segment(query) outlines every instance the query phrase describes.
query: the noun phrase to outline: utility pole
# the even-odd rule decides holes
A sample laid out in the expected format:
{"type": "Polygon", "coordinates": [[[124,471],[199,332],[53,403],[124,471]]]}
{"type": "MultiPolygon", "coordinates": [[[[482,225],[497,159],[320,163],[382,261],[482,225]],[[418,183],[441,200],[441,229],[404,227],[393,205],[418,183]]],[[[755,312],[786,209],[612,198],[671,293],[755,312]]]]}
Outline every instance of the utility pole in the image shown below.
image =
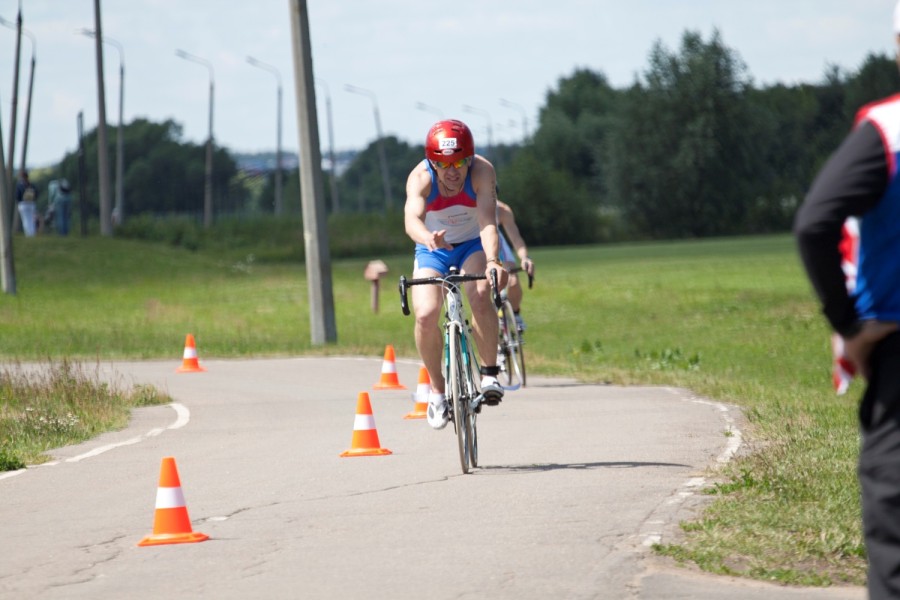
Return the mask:
{"type": "MultiPolygon", "coordinates": [[[[7,171],[4,165],[4,152],[2,142],[0,142],[0,279],[2,279],[2,288],[4,293],[15,295],[16,291],[16,285],[14,268],[11,221],[11,212],[10,207],[13,203],[11,188],[7,180],[7,171]]],[[[2,139],[2,126],[0,126],[0,139],[2,139]]]]}
{"type": "MultiPolygon", "coordinates": [[[[124,49],[121,43],[109,37],[104,37],[101,41],[115,47],[118,51],[120,64],[119,73],[119,94],[118,123],[116,144],[115,187],[115,200],[113,212],[113,225],[123,225],[125,212],[124,203],[124,134],[123,121],[125,68],[124,63],[124,49]]],[[[83,27],[77,32],[87,37],[94,38],[96,35],[94,31],[83,27]]]]}
{"type": "Polygon", "coordinates": [[[100,232],[102,236],[112,236],[109,156],[107,141],[105,93],[103,62],[102,34],[100,0],[94,0],[95,20],[95,41],[98,94],[98,122],[97,131],[99,179],[100,206],[100,232]]]}
{"type": "Polygon", "coordinates": [[[83,119],[83,111],[79,111],[77,119],[78,143],[78,153],[79,197],[80,229],[81,237],[86,237],[88,233],[87,222],[87,201],[86,186],[87,176],[86,176],[84,132],[83,119]]]}
{"type": "Polygon", "coordinates": [[[300,166],[299,170],[310,310],[311,339],[313,346],[337,341],[329,250],[326,222],[319,141],[307,4],[306,0],[289,0],[295,75],[295,88],[299,142],[300,166]]]}
{"type": "MultiPolygon", "coordinates": [[[[15,136],[16,132],[17,116],[19,71],[22,25],[22,4],[20,0],[16,26],[16,45],[14,57],[13,86],[12,93],[9,144],[6,168],[7,172],[7,192],[10,198],[15,198],[15,189],[16,175],[14,171],[15,136]]],[[[15,202],[11,202],[10,208],[11,212],[10,216],[15,224],[18,219],[18,214],[15,202]]],[[[11,239],[15,226],[12,226],[9,232],[11,245],[11,239]]]]}
{"type": "Polygon", "coordinates": [[[20,171],[25,171],[27,167],[26,163],[29,137],[30,119],[33,95],[33,89],[36,61],[36,39],[34,35],[26,29],[22,28],[22,32],[30,39],[32,46],[32,52],[29,77],[28,94],[28,99],[26,103],[22,148],[22,155],[20,161],[20,171]]]}

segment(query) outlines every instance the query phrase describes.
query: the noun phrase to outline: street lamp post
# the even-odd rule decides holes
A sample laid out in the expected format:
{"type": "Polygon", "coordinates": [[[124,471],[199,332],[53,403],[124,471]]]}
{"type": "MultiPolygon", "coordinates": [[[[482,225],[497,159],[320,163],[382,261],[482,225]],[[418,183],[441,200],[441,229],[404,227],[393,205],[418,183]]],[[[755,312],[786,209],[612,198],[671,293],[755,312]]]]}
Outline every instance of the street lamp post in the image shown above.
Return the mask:
{"type": "Polygon", "coordinates": [[[488,138],[486,155],[490,158],[492,154],[492,142],[493,128],[490,113],[486,110],[467,105],[463,105],[462,108],[465,112],[482,115],[486,117],[487,121],[487,134],[488,138]]]}
{"type": "Polygon", "coordinates": [[[332,197],[332,209],[334,213],[340,213],[340,204],[336,176],[336,158],[334,150],[334,144],[332,114],[331,99],[327,85],[324,80],[315,77],[315,81],[325,89],[327,125],[329,142],[330,180],[330,185],[332,197]]]}
{"type": "MultiPolygon", "coordinates": [[[[11,196],[11,188],[7,181],[7,171],[4,165],[4,154],[2,141],[0,143],[0,284],[4,293],[15,295],[16,292],[12,237],[11,218],[9,207],[15,204],[11,196]]],[[[0,126],[0,139],[2,139],[2,126],[0,126]]]]}
{"type": "MultiPolygon", "coordinates": [[[[118,50],[120,63],[119,76],[119,95],[118,122],[116,146],[116,173],[115,196],[115,206],[113,212],[113,220],[115,225],[121,225],[124,221],[124,127],[123,118],[124,96],[124,79],[125,75],[124,60],[124,50],[122,44],[109,36],[103,36],[101,42],[110,44],[118,50]]],[[[96,38],[95,30],[84,28],[78,31],[87,37],[96,38]]]]}
{"type": "Polygon", "coordinates": [[[439,120],[443,118],[443,112],[439,108],[432,106],[418,100],[415,105],[417,109],[422,111],[431,113],[435,115],[439,120]]]}
{"type": "MultiPolygon", "coordinates": [[[[30,119],[35,68],[36,66],[36,38],[33,33],[23,27],[22,31],[30,40],[32,47],[28,92],[28,99],[26,104],[25,119],[22,148],[22,155],[20,161],[20,172],[26,169],[27,150],[29,138],[30,119]]],[[[0,25],[8,27],[12,29],[17,29],[17,24],[0,17],[0,25]]]]}
{"type": "Polygon", "coordinates": [[[522,106],[518,104],[502,98],[500,100],[500,104],[506,107],[515,109],[519,111],[521,115],[523,136],[523,140],[527,141],[529,137],[527,126],[526,111],[522,106]]]}
{"type": "Polygon", "coordinates": [[[416,108],[420,110],[434,114],[439,118],[443,118],[443,112],[439,108],[432,106],[420,101],[416,101],[416,108]]]}
{"type": "MultiPolygon", "coordinates": [[[[20,0],[16,23],[14,25],[17,31],[14,65],[13,88],[11,102],[11,111],[9,141],[7,163],[6,167],[8,178],[7,185],[10,198],[14,198],[15,184],[16,179],[14,170],[15,133],[16,129],[18,97],[19,68],[21,45],[22,19],[22,2],[20,0]]],[[[10,236],[16,227],[15,223],[18,218],[18,211],[16,210],[15,201],[11,207],[13,214],[13,225],[10,231],[10,236]]]]}
{"type": "Polygon", "coordinates": [[[204,189],[204,227],[209,228],[212,224],[212,198],[213,194],[212,185],[213,132],[214,85],[214,73],[212,64],[208,61],[179,49],[175,53],[180,58],[203,65],[208,69],[209,75],[209,120],[208,135],[206,147],[206,159],[204,189]]]}
{"type": "Polygon", "coordinates": [[[246,60],[250,64],[261,69],[269,72],[275,76],[277,83],[277,134],[276,157],[275,190],[275,199],[274,214],[281,215],[283,211],[282,152],[282,82],[280,74],[277,68],[261,61],[249,55],[246,60]]]}
{"type": "Polygon", "coordinates": [[[98,169],[99,189],[100,231],[102,236],[112,236],[111,203],[109,185],[110,179],[108,154],[105,85],[102,42],[103,38],[100,0],[94,0],[95,42],[95,49],[97,76],[98,100],[98,114],[97,137],[98,169]]]}
{"type": "Polygon", "coordinates": [[[392,209],[393,205],[390,187],[388,167],[384,147],[377,99],[373,91],[346,84],[344,89],[349,92],[367,96],[372,100],[376,129],[378,150],[381,167],[385,199],[385,207],[388,211],[392,209]]]}

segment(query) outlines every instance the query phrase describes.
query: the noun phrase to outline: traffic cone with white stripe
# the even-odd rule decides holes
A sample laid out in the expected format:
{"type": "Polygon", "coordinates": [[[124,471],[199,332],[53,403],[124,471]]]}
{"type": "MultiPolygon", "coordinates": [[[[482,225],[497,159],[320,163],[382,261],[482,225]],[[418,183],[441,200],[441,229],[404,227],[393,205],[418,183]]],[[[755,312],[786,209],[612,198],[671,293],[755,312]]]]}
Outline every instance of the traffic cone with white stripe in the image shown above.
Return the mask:
{"type": "Polygon", "coordinates": [[[193,532],[187,510],[174,457],[164,457],[162,462],[156,500],[156,505],[153,534],[144,538],[138,545],[147,546],[168,544],[201,542],[208,539],[208,535],[197,532],[193,532]]]}
{"type": "Polygon", "coordinates": [[[395,355],[393,345],[387,345],[385,351],[382,368],[381,376],[379,382],[374,385],[374,389],[407,389],[404,385],[400,384],[396,370],[395,355]]]}
{"type": "Polygon", "coordinates": [[[422,419],[427,417],[428,398],[431,391],[430,378],[426,368],[423,366],[420,368],[417,387],[416,391],[413,395],[413,399],[415,403],[414,409],[403,417],[405,419],[422,419]]]}
{"type": "Polygon", "coordinates": [[[369,396],[367,392],[359,392],[354,427],[351,444],[351,448],[340,454],[341,457],[389,455],[392,451],[380,447],[380,443],[371,407],[369,396]]]}
{"type": "Polygon", "coordinates": [[[202,372],[207,370],[205,368],[200,366],[198,360],[198,356],[195,342],[193,334],[187,334],[185,344],[183,356],[183,365],[175,371],[179,373],[190,372],[202,372]]]}

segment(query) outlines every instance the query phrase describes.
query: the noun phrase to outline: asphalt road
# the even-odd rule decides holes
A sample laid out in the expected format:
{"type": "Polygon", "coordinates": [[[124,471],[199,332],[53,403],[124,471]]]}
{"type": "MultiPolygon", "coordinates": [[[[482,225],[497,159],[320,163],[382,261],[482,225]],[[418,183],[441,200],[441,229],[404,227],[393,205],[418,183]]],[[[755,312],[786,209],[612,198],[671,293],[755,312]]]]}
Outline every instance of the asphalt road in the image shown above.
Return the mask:
{"type": "Polygon", "coordinates": [[[188,598],[549,599],[865,598],[863,588],[798,589],[712,576],[675,565],[649,550],[651,543],[676,540],[679,521],[695,515],[706,499],[697,492],[715,476],[716,467],[740,449],[740,419],[737,409],[675,389],[578,385],[572,381],[530,378],[530,388],[509,392],[501,406],[485,408],[479,422],[480,468],[462,476],[452,426],[436,433],[422,420],[408,420],[419,364],[398,360],[398,376],[409,390],[373,390],[381,375],[382,359],[333,357],[234,361],[202,360],[206,373],[175,373],[180,361],[118,363],[98,368],[116,384],[153,383],[173,395],[174,405],[138,409],[128,429],[55,451],[52,463],[0,475],[0,597],[53,599],[188,598]],[[152,531],[161,459],[175,457],[193,530],[210,536],[205,542],[138,548],[137,543],[152,531]],[[351,447],[358,393],[368,391],[381,447],[393,451],[387,456],[342,458],[340,454],[351,447]]]}

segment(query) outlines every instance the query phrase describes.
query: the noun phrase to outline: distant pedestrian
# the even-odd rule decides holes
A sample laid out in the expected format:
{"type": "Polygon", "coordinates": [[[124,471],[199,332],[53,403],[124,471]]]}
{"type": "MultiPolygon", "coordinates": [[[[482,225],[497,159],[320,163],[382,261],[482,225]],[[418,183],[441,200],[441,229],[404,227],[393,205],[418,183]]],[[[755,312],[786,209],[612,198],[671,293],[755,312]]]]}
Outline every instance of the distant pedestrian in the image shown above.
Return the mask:
{"type": "Polygon", "coordinates": [[[26,237],[32,237],[36,235],[37,217],[37,212],[36,208],[38,191],[36,187],[30,182],[28,172],[24,170],[21,171],[19,180],[16,187],[16,196],[18,209],[20,216],[24,233],[26,237]]]}
{"type": "MultiPolygon", "coordinates": [[[[832,329],[840,338],[848,373],[861,373],[868,381],[859,409],[861,440],[858,471],[861,490],[862,520],[868,564],[868,590],[871,600],[900,599],[900,410],[900,254],[900,94],[865,106],[859,111],[853,128],[819,173],[797,215],[794,228],[804,266],[832,329]],[[842,267],[841,232],[850,217],[859,217],[855,279],[849,282],[842,267]]],[[[893,32],[900,51],[900,2],[894,10],[893,32]]]]}
{"type": "Polygon", "coordinates": [[[72,202],[70,185],[67,179],[63,178],[53,186],[51,183],[51,197],[47,212],[45,216],[45,221],[48,225],[52,223],[55,227],[58,234],[62,236],[67,236],[69,232],[71,217],[71,208],[72,202]]]}

